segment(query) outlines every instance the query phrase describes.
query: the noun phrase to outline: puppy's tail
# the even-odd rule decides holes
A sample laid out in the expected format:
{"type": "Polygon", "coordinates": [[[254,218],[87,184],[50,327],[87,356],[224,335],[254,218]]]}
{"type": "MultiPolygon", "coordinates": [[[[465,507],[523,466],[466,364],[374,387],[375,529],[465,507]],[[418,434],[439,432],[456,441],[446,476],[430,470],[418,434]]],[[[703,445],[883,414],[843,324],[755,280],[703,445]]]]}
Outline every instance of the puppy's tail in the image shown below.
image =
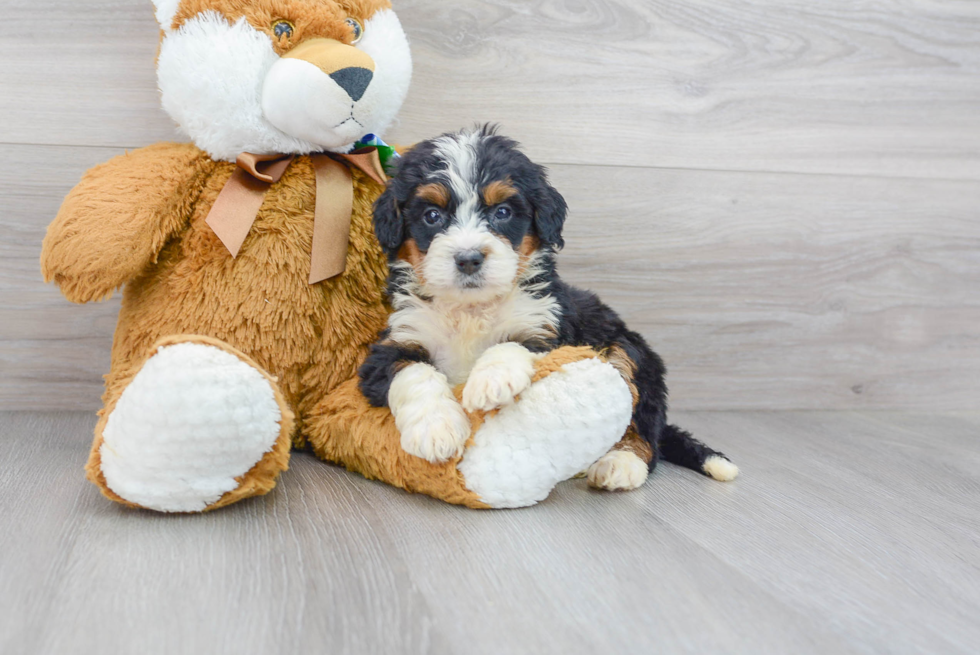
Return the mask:
{"type": "Polygon", "coordinates": [[[691,469],[719,481],[730,481],[735,479],[739,473],[738,467],[720,452],[715,451],[696,439],[689,433],[673,425],[666,425],[663,430],[660,441],[660,454],[663,460],[691,469]]]}

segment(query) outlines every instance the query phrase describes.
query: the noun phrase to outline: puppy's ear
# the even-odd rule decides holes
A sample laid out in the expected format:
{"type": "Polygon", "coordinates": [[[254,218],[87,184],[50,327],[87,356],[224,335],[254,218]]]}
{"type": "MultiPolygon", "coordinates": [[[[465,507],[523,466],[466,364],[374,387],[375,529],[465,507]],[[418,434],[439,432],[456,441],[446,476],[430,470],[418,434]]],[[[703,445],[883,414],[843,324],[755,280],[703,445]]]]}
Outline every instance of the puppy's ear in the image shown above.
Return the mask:
{"type": "Polygon", "coordinates": [[[374,229],[380,244],[390,259],[395,256],[403,243],[405,230],[405,223],[394,187],[394,183],[390,183],[385,192],[376,200],[374,207],[374,229]]]}
{"type": "Polygon", "coordinates": [[[567,203],[559,192],[550,185],[545,174],[542,169],[538,182],[532,192],[531,197],[535,212],[534,217],[534,227],[543,245],[549,245],[560,250],[564,245],[562,234],[563,227],[567,214],[567,203]]]}

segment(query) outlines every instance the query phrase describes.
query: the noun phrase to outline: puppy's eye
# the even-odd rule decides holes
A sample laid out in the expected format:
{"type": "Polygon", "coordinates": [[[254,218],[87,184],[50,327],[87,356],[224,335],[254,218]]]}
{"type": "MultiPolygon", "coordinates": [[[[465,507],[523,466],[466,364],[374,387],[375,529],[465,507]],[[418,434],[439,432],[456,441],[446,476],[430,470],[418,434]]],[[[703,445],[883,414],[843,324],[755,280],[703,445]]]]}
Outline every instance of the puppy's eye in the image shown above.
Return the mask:
{"type": "Polygon", "coordinates": [[[353,35],[353,43],[358,43],[362,38],[364,33],[364,29],[361,23],[357,20],[353,18],[348,18],[344,21],[351,28],[353,35]]]}
{"type": "Polygon", "coordinates": [[[294,25],[290,22],[286,20],[278,20],[272,24],[272,29],[274,34],[277,39],[286,38],[291,38],[294,32],[294,25]]]}
{"type": "Polygon", "coordinates": [[[423,221],[430,226],[436,226],[442,223],[444,219],[443,213],[439,210],[434,208],[429,208],[423,215],[423,221]]]}
{"type": "Polygon", "coordinates": [[[501,222],[508,220],[513,216],[513,212],[510,207],[504,206],[498,206],[494,212],[493,216],[496,221],[501,222]]]}

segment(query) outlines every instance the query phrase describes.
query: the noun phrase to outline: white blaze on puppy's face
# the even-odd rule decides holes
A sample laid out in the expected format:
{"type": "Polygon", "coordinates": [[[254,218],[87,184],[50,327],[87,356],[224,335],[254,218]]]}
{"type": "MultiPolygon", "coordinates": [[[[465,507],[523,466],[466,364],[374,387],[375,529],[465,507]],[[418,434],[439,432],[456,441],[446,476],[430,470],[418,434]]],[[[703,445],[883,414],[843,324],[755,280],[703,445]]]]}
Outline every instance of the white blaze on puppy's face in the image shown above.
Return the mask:
{"type": "MultiPolygon", "coordinates": [[[[364,21],[362,38],[353,45],[311,34],[284,51],[282,42],[274,44],[266,25],[251,25],[244,16],[232,19],[215,10],[207,10],[183,20],[178,0],[156,0],[156,14],[164,33],[158,60],[158,81],[164,108],[196,145],[216,159],[234,161],[241,152],[264,154],[305,154],[327,150],[346,153],[358,139],[368,133],[383,134],[397,113],[407,92],[411,76],[411,57],[407,39],[395,13],[383,8],[364,21]],[[359,83],[353,82],[351,75],[337,75],[345,64],[331,65],[330,55],[305,60],[288,54],[313,41],[332,48],[342,60],[365,62],[359,83]]],[[[333,20],[338,34],[344,29],[332,3],[285,3],[297,11],[297,32],[301,27],[299,16],[315,15],[322,25],[333,20]]],[[[260,0],[240,6],[264,8],[260,0]]]]}
{"type": "Polygon", "coordinates": [[[520,257],[511,244],[492,233],[481,213],[477,159],[477,149],[480,139],[480,133],[465,133],[441,138],[436,141],[436,155],[446,166],[438,175],[449,187],[458,203],[449,228],[434,238],[421,265],[426,293],[433,296],[466,304],[477,304],[489,302],[504,296],[513,288],[520,269],[520,257]],[[456,255],[471,251],[480,252],[486,258],[476,275],[466,275],[460,272],[456,263],[456,255]]]}

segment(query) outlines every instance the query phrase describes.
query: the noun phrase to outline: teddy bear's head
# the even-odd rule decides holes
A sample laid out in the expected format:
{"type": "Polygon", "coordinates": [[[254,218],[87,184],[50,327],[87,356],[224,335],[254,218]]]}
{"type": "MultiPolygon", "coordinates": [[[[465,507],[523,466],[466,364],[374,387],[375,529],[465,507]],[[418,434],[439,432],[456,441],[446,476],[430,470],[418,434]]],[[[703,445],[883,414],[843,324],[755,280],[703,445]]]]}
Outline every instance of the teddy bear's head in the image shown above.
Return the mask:
{"type": "Polygon", "coordinates": [[[157,68],[163,107],[195,144],[216,159],[234,161],[241,152],[261,154],[304,154],[323,151],[346,152],[366,133],[382,134],[395,117],[405,97],[411,77],[411,57],[406,36],[388,0],[153,0],[162,32],[157,68]]]}

